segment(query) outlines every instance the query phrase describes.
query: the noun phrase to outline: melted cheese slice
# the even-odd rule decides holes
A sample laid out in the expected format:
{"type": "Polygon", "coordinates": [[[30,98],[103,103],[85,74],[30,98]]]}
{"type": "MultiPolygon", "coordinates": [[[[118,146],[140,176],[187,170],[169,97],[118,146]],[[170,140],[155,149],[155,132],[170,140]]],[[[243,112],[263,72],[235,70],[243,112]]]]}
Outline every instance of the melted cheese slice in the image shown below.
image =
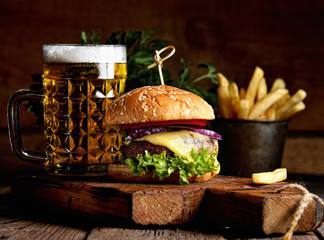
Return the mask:
{"type": "Polygon", "coordinates": [[[192,157],[189,155],[193,147],[197,152],[202,148],[208,149],[209,153],[217,151],[218,147],[218,141],[212,138],[198,133],[185,130],[177,130],[179,131],[166,132],[153,134],[144,136],[140,138],[136,139],[136,141],[147,141],[155,145],[163,146],[167,148],[179,156],[186,157],[189,161],[193,161],[192,157]]]}

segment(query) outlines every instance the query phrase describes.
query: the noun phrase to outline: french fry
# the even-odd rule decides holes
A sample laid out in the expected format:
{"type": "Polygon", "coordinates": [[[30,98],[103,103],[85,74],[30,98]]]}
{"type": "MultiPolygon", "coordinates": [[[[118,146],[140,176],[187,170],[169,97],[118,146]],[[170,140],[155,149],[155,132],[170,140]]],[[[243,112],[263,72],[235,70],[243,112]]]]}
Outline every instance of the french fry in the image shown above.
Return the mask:
{"type": "Polygon", "coordinates": [[[270,91],[276,91],[274,90],[279,89],[286,88],[286,84],[284,80],[280,78],[277,78],[273,83],[272,87],[271,87],[270,91]]]}
{"type": "Polygon", "coordinates": [[[306,97],[306,92],[300,88],[292,97],[286,87],[286,82],[281,78],[275,79],[269,92],[263,70],[260,67],[256,66],[247,88],[247,89],[242,87],[239,89],[236,83],[230,83],[226,77],[222,73],[217,73],[219,81],[219,86],[217,90],[219,103],[219,107],[215,113],[218,116],[229,119],[233,118],[242,119],[267,119],[271,120],[280,119],[286,119],[291,117],[295,114],[305,109],[306,107],[303,101],[306,97]]]}
{"type": "Polygon", "coordinates": [[[240,95],[240,99],[245,99],[246,94],[246,90],[242,87],[240,89],[240,93],[239,91],[240,95]]]}
{"type": "Polygon", "coordinates": [[[290,99],[291,95],[288,93],[286,94],[276,102],[273,106],[276,110],[277,112],[277,108],[278,109],[282,106],[290,99]]]}
{"type": "Polygon", "coordinates": [[[247,119],[248,117],[250,107],[249,105],[249,101],[244,99],[241,99],[239,102],[239,110],[237,116],[238,119],[247,119]]]}
{"type": "Polygon", "coordinates": [[[215,74],[217,75],[219,82],[219,86],[223,87],[227,87],[229,86],[229,82],[227,78],[222,74],[220,73],[215,74]]]}
{"type": "MultiPolygon", "coordinates": [[[[265,114],[266,114],[266,119],[273,120],[277,119],[276,118],[276,110],[274,106],[272,106],[269,108],[268,109],[265,114]]],[[[281,99],[277,100],[280,101],[280,100],[281,99]]]]}
{"type": "Polygon", "coordinates": [[[231,99],[229,94],[228,87],[225,87],[221,86],[217,89],[219,105],[220,112],[223,118],[230,119],[228,118],[233,118],[232,108],[231,107],[231,99]]]}
{"type": "Polygon", "coordinates": [[[252,174],[252,182],[256,184],[271,184],[283,181],[287,178],[287,169],[285,168],[279,168],[271,172],[266,172],[256,173],[252,174]]]}
{"type": "Polygon", "coordinates": [[[276,113],[277,117],[282,118],[281,115],[282,115],[288,111],[296,104],[301,101],[302,101],[306,98],[307,94],[304,90],[300,89],[283,105],[279,108],[278,108],[276,113]]]}
{"type": "Polygon", "coordinates": [[[267,115],[265,114],[261,115],[260,116],[255,119],[257,120],[263,120],[267,119],[267,115]]]}
{"type": "Polygon", "coordinates": [[[292,116],[305,109],[306,107],[306,106],[303,101],[296,103],[292,108],[291,108],[286,111],[288,112],[284,112],[281,116],[281,119],[288,119],[292,117],[292,116]]]}
{"type": "Polygon", "coordinates": [[[232,108],[234,117],[237,116],[239,109],[239,103],[240,99],[238,87],[236,83],[231,83],[229,86],[229,91],[231,99],[232,108]]]}
{"type": "Polygon", "coordinates": [[[262,79],[264,75],[264,74],[263,70],[259,67],[256,67],[253,74],[248,86],[246,93],[245,99],[249,101],[250,107],[250,108],[253,106],[257,92],[259,85],[259,84],[262,79]]]}
{"type": "Polygon", "coordinates": [[[269,93],[264,97],[260,100],[256,102],[256,104],[252,107],[248,117],[248,119],[257,119],[259,116],[264,114],[266,110],[282,97],[284,95],[289,92],[288,91],[287,89],[278,89],[269,93]]]}
{"type": "Polygon", "coordinates": [[[265,78],[262,78],[259,84],[259,85],[257,93],[257,100],[259,100],[263,98],[267,93],[267,86],[265,78]]]}
{"type": "Polygon", "coordinates": [[[219,80],[219,86],[217,90],[218,95],[219,107],[222,117],[227,119],[235,117],[234,116],[232,110],[232,106],[231,99],[229,91],[229,82],[226,77],[222,74],[221,73],[217,73],[217,76],[219,80]]]}
{"type": "Polygon", "coordinates": [[[232,110],[232,105],[231,98],[228,87],[229,85],[229,83],[227,79],[223,74],[219,73],[217,73],[217,75],[219,82],[219,86],[217,89],[218,99],[219,109],[221,114],[223,118],[233,118],[234,116],[232,110]]]}

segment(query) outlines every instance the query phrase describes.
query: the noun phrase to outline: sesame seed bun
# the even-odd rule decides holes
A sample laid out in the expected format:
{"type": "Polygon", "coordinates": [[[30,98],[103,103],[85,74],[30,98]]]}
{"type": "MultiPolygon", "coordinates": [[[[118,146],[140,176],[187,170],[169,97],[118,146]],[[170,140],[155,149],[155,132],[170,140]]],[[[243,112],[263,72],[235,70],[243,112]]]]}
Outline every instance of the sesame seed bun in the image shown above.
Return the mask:
{"type": "Polygon", "coordinates": [[[106,123],[111,125],[120,124],[130,124],[161,121],[176,120],[189,120],[198,119],[211,120],[215,118],[213,108],[204,100],[196,94],[172,86],[162,85],[157,86],[148,86],[135,89],[124,94],[107,109],[106,119],[106,123]]]}

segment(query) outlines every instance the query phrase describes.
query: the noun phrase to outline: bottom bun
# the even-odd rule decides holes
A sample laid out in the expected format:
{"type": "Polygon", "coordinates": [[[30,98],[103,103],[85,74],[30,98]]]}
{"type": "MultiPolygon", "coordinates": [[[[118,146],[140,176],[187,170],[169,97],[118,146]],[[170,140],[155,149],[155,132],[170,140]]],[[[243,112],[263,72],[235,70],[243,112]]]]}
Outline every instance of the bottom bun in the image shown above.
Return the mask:
{"type": "MultiPolygon", "coordinates": [[[[133,176],[131,173],[131,169],[129,166],[120,164],[110,164],[108,168],[108,173],[111,178],[116,181],[126,182],[149,183],[170,183],[179,184],[180,178],[179,172],[177,171],[173,172],[169,177],[166,177],[161,180],[157,176],[153,178],[153,172],[151,171],[145,174],[141,173],[141,174],[137,176],[133,176]]],[[[198,178],[195,174],[193,177],[188,177],[189,184],[190,183],[192,183],[205,182],[210,180],[217,174],[213,172],[208,172],[199,177],[198,178]]]]}

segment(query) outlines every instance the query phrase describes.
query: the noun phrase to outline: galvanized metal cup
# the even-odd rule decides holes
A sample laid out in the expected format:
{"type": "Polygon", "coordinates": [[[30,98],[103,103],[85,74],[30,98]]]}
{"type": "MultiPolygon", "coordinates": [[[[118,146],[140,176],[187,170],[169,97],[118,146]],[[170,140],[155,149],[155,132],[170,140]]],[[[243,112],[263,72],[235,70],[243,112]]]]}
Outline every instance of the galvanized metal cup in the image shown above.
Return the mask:
{"type": "Polygon", "coordinates": [[[289,120],[244,120],[222,119],[216,119],[212,121],[212,128],[221,135],[222,139],[219,143],[219,150],[218,159],[221,165],[221,170],[220,174],[225,175],[246,177],[250,177],[253,173],[269,171],[272,171],[279,167],[280,167],[285,143],[289,120]]]}

